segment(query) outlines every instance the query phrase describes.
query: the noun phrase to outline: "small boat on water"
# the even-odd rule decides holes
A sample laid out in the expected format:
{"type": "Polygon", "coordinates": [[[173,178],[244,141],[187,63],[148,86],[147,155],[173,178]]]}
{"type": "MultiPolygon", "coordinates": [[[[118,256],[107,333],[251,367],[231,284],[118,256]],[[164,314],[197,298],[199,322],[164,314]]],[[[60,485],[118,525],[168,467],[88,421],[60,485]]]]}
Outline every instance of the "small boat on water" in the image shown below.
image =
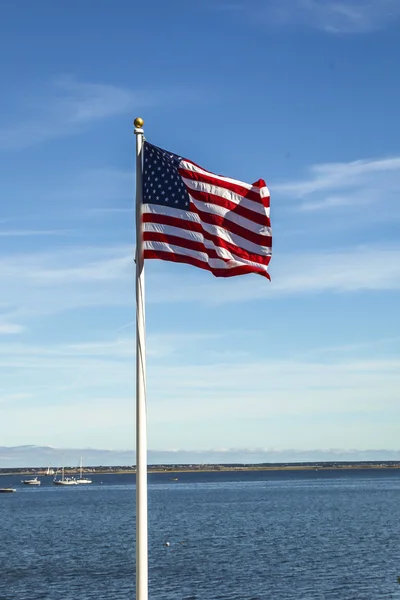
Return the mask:
{"type": "Polygon", "coordinates": [[[80,460],[80,476],[76,481],[77,484],[92,484],[92,480],[83,477],[83,468],[82,457],[80,460]]]}
{"type": "Polygon", "coordinates": [[[66,477],[66,478],[58,480],[56,479],[53,480],[53,484],[55,485],[66,486],[77,485],[77,481],[74,479],[66,477]]]}
{"type": "Polygon", "coordinates": [[[55,485],[66,486],[77,485],[77,481],[73,478],[67,477],[64,476],[64,466],[62,469],[62,475],[61,479],[57,479],[57,474],[53,480],[53,484],[55,485]]]}
{"type": "Polygon", "coordinates": [[[10,488],[0,488],[0,493],[11,493],[16,492],[16,489],[14,488],[8,487],[10,488]]]}
{"type": "Polygon", "coordinates": [[[37,478],[39,477],[35,477],[35,478],[27,480],[23,480],[22,483],[26,485],[36,486],[40,486],[41,485],[41,481],[37,478]]]}

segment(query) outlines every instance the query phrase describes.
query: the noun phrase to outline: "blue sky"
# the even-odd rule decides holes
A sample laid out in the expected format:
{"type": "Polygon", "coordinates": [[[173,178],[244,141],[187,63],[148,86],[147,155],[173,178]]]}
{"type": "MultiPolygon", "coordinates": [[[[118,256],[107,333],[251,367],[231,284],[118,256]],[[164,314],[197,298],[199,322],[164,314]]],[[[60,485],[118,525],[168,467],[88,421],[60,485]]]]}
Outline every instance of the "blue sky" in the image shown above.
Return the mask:
{"type": "Polygon", "coordinates": [[[396,0],[315,0],[220,2],[150,1],[139,8],[126,0],[58,3],[4,3],[0,25],[2,92],[0,99],[0,438],[2,446],[26,444],[121,449],[134,448],[134,154],[133,117],[143,116],[147,140],[191,159],[209,170],[249,182],[264,178],[270,188],[274,251],[271,267],[272,284],[254,275],[222,280],[189,266],[150,261],[147,265],[148,386],[149,447],[154,450],[226,450],[259,450],[398,449],[400,378],[400,202],[400,140],[398,58],[400,50],[400,2],[396,0]]]}

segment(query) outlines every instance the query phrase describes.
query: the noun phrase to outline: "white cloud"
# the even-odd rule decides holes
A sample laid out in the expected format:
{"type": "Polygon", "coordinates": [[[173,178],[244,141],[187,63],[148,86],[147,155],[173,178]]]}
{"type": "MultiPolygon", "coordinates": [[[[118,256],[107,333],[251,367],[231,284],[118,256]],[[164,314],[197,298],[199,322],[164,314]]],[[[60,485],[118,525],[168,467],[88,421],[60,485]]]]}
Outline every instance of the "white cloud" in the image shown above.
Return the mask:
{"type": "Polygon", "coordinates": [[[147,297],[149,302],[185,302],[215,304],[242,302],[265,298],[273,299],[285,296],[325,293],[343,293],[385,290],[400,290],[400,247],[359,246],[335,252],[324,252],[320,251],[288,254],[274,256],[272,270],[272,283],[268,283],[255,276],[233,278],[226,281],[211,279],[205,274],[193,273],[188,267],[174,273],[157,265],[154,269],[154,279],[149,277],[149,292],[147,297]],[[157,284],[157,294],[152,294],[152,284],[157,284]]]}
{"type": "Polygon", "coordinates": [[[362,342],[354,342],[354,343],[336,346],[332,346],[309,349],[302,352],[303,357],[327,355],[335,355],[339,354],[343,356],[357,353],[361,354],[364,352],[371,352],[371,350],[378,350],[380,354],[386,349],[394,346],[400,344],[400,337],[393,337],[389,338],[375,339],[362,342]]]}
{"type": "MultiPolygon", "coordinates": [[[[382,358],[358,357],[356,351],[364,347],[352,346],[353,355],[346,358],[339,351],[330,362],[316,360],[311,356],[321,354],[320,348],[297,359],[273,360],[230,355],[228,360],[217,360],[212,356],[203,364],[188,355],[187,351],[195,342],[198,348],[206,347],[214,337],[224,343],[224,338],[211,332],[190,332],[179,334],[172,332],[163,334],[152,333],[148,336],[149,358],[149,390],[156,404],[154,408],[166,417],[173,401],[179,405],[179,412],[170,411],[171,419],[198,412],[204,415],[203,404],[220,403],[220,408],[212,408],[213,413],[226,410],[226,401],[232,405],[232,410],[247,411],[253,402],[255,411],[261,414],[294,412],[310,410],[338,412],[352,410],[360,399],[360,409],[379,410],[379,405],[368,405],[367,398],[379,394],[379,398],[390,397],[395,402],[400,376],[400,361],[396,356],[382,358]],[[191,398],[196,399],[195,405],[180,406],[191,398]],[[291,400],[283,404],[275,399],[285,396],[291,400]],[[169,399],[164,407],[158,406],[164,397],[169,399]],[[330,403],[337,391],[342,391],[334,403],[330,403]],[[157,359],[170,357],[170,362],[157,359]],[[180,355],[183,360],[176,361],[176,355],[180,355]],[[353,396],[349,405],[347,395],[353,396]],[[304,397],[299,404],[298,394],[304,397]],[[264,397],[268,402],[259,402],[264,397]]],[[[77,394],[87,389],[102,390],[104,384],[112,382],[133,385],[135,344],[133,337],[85,343],[37,345],[0,343],[0,369],[21,369],[27,377],[16,376],[32,393],[49,388],[56,390],[71,382],[71,374],[86,373],[75,387],[77,394]]],[[[373,352],[375,345],[371,341],[370,356],[374,356],[373,352]]],[[[19,389],[18,394],[25,393],[25,389],[19,389]]]]}
{"type": "Polygon", "coordinates": [[[233,2],[226,0],[208,6],[214,10],[240,14],[241,22],[243,22],[243,15],[257,25],[306,26],[322,30],[332,34],[362,34],[384,27],[400,16],[400,5],[398,0],[286,0],[250,0],[245,3],[233,2]]]}
{"type": "MultiPolygon", "coordinates": [[[[317,252],[277,255],[274,259],[271,285],[255,275],[217,281],[207,273],[200,272],[192,267],[171,265],[165,263],[149,261],[147,269],[147,303],[192,303],[215,304],[250,301],[257,299],[327,292],[334,293],[400,289],[400,246],[372,246],[348,248],[340,252],[317,252]]],[[[2,285],[0,307],[3,311],[3,320],[13,321],[38,315],[55,314],[80,308],[97,307],[134,307],[134,271],[133,248],[123,246],[52,249],[45,253],[17,254],[1,257],[0,262],[0,278],[2,285]]]]}
{"type": "Polygon", "coordinates": [[[133,277],[134,269],[133,250],[128,247],[106,247],[86,248],[73,247],[61,249],[52,249],[45,253],[16,254],[0,259],[0,277],[3,283],[0,305],[10,318],[20,315],[56,314],[68,310],[85,307],[116,306],[132,304],[134,300],[133,277]]]}
{"type": "Polygon", "coordinates": [[[63,76],[49,83],[41,83],[36,89],[31,89],[22,97],[14,98],[13,103],[17,111],[20,109],[21,116],[12,125],[0,123],[0,150],[17,150],[55,138],[78,133],[91,124],[107,118],[125,114],[134,114],[134,111],[160,104],[181,103],[188,100],[203,101],[206,96],[191,89],[172,88],[152,91],[127,89],[111,84],[80,82],[72,77],[63,76]]]}
{"type": "MultiPolygon", "coordinates": [[[[254,22],[265,24],[307,26],[322,30],[332,34],[362,34],[384,27],[400,16],[400,6],[398,0],[292,0],[285,2],[281,0],[254,0],[242,6],[242,11],[252,18],[254,22]]],[[[220,3],[220,6],[230,7],[230,3],[220,3]]]]}
{"type": "Polygon", "coordinates": [[[40,92],[32,90],[28,98],[20,99],[21,113],[30,115],[28,119],[22,118],[14,125],[0,126],[0,150],[14,150],[27,147],[33,144],[64,135],[68,135],[79,132],[82,128],[92,122],[131,111],[138,103],[142,103],[145,99],[145,95],[120,88],[116,86],[93,83],[78,82],[72,78],[65,77],[57,80],[51,84],[42,85],[40,92]]]}
{"type": "Polygon", "coordinates": [[[382,175],[386,178],[393,173],[396,175],[396,183],[400,178],[400,157],[390,157],[392,158],[359,160],[346,163],[328,163],[312,166],[310,169],[310,177],[297,181],[275,185],[274,189],[279,192],[296,197],[303,198],[315,192],[323,192],[335,190],[340,190],[344,188],[356,188],[362,185],[366,186],[370,183],[372,178],[382,175]]]}
{"type": "Polygon", "coordinates": [[[139,98],[141,94],[135,94],[131,91],[127,90],[111,85],[78,82],[72,78],[64,78],[59,79],[56,83],[56,86],[60,92],[58,96],[59,104],[57,109],[62,115],[66,115],[69,123],[84,123],[128,112],[132,109],[133,102],[139,98]]]}
{"type": "MultiPolygon", "coordinates": [[[[73,183],[67,181],[63,192],[57,191],[57,198],[62,198],[69,201],[74,200],[84,201],[90,198],[94,200],[98,203],[107,200],[117,201],[124,200],[129,200],[130,204],[128,208],[133,214],[134,208],[134,188],[135,176],[133,171],[125,171],[107,168],[99,168],[87,171],[79,176],[73,183]]],[[[101,206],[92,210],[121,210],[121,207],[115,207],[115,205],[106,209],[101,206]]]]}
{"type": "Polygon", "coordinates": [[[11,229],[7,230],[0,230],[0,237],[18,237],[55,236],[64,235],[68,232],[65,230],[45,230],[23,229],[11,229]]]}
{"type": "MultiPolygon", "coordinates": [[[[133,393],[135,370],[135,337],[115,337],[111,335],[102,340],[69,344],[52,344],[42,345],[31,343],[0,343],[0,372],[5,396],[2,401],[24,399],[21,394],[28,392],[36,397],[36,405],[60,403],[69,405],[77,395],[84,395],[84,405],[92,405],[94,395],[125,394],[128,388],[133,393]],[[20,396],[15,396],[16,391],[20,396]]],[[[209,343],[221,337],[218,333],[211,332],[149,333],[147,337],[147,354],[150,366],[175,362],[184,363],[194,343],[199,348],[206,348],[209,343]]]]}
{"type": "MultiPolygon", "coordinates": [[[[220,338],[221,334],[213,332],[195,332],[181,333],[175,332],[173,333],[151,333],[147,335],[146,346],[146,352],[147,356],[155,358],[166,357],[171,357],[182,352],[187,347],[194,343],[201,341],[207,341],[220,338]]],[[[136,352],[135,341],[135,337],[123,337],[107,342],[83,343],[73,344],[64,348],[64,352],[73,356],[78,355],[127,358],[131,360],[135,357],[136,352]]]]}
{"type": "MultiPolygon", "coordinates": [[[[400,362],[398,358],[359,358],[355,356],[348,359],[338,356],[334,362],[326,363],[304,358],[297,360],[268,360],[238,357],[218,362],[211,358],[208,364],[200,364],[195,360],[156,361],[150,358],[148,366],[148,407],[152,446],[167,447],[172,436],[176,447],[189,447],[193,430],[207,421],[207,427],[194,443],[204,447],[204,439],[232,446],[236,436],[235,423],[264,423],[271,419],[299,417],[313,419],[325,416],[345,419],[353,413],[367,417],[397,411],[400,380],[400,362]],[[228,427],[216,434],[221,422],[226,422],[227,413],[233,430],[228,427]]],[[[74,344],[32,347],[25,344],[0,344],[0,368],[2,375],[1,410],[7,410],[8,421],[23,408],[22,432],[33,422],[37,422],[36,433],[43,441],[47,429],[52,430],[52,441],[59,435],[65,444],[69,436],[70,442],[98,444],[105,435],[113,437],[112,429],[134,421],[134,379],[133,340],[123,339],[105,343],[74,344]],[[66,434],[65,424],[73,422],[78,413],[84,426],[66,434]]],[[[198,334],[187,334],[178,339],[173,332],[170,339],[164,335],[170,350],[184,354],[198,334]]],[[[252,439],[253,424],[241,431],[241,443],[247,445],[263,443],[263,436],[259,433],[252,439]]],[[[157,347],[160,337],[149,338],[149,346],[157,347]]],[[[0,418],[0,435],[6,432],[5,419],[0,418]]],[[[129,441],[131,433],[126,429],[119,440],[129,441]]]]}
{"type": "Polygon", "coordinates": [[[375,29],[378,29],[400,15],[400,6],[398,0],[298,0],[298,10],[303,12],[306,19],[314,26],[332,33],[365,33],[375,29]]]}
{"type": "MultiPolygon", "coordinates": [[[[232,424],[250,419],[253,424],[282,416],[289,419],[296,415],[324,415],[375,414],[377,410],[395,411],[400,380],[400,364],[397,358],[370,359],[355,348],[347,360],[338,351],[329,364],[314,359],[317,355],[304,355],[300,360],[268,361],[241,354],[225,355],[218,350],[226,348],[222,339],[213,347],[213,333],[197,332],[165,334],[154,332],[148,336],[149,361],[148,368],[149,414],[153,441],[168,447],[170,438],[177,435],[176,444],[189,448],[194,427],[209,415],[208,424],[197,443],[204,446],[205,435],[215,436],[210,427],[218,428],[229,413],[232,424]],[[190,352],[196,346],[197,360],[190,352]]],[[[7,411],[8,420],[21,411],[53,426],[52,440],[65,433],[57,416],[61,414],[68,423],[76,417],[77,406],[82,405],[81,416],[91,429],[75,429],[71,440],[83,440],[85,435],[96,445],[107,433],[107,411],[112,410],[114,427],[127,415],[133,419],[134,377],[134,342],[127,326],[110,339],[63,344],[33,345],[6,342],[0,345],[0,364],[2,387],[2,410],[7,411]],[[91,420],[91,415],[99,406],[98,420],[91,420]]],[[[393,289],[400,289],[400,247],[390,247],[349,248],[346,252],[276,256],[277,277],[270,286],[256,277],[217,280],[193,268],[148,261],[148,302],[226,303],[309,293],[393,289]]],[[[24,318],[84,307],[134,306],[133,279],[134,267],[132,249],[127,246],[54,249],[44,253],[3,256],[0,262],[3,312],[12,305],[14,314],[24,318]]],[[[238,433],[227,431],[221,443],[229,445],[238,433]]]]}
{"type": "Polygon", "coordinates": [[[340,252],[318,252],[300,255],[297,265],[293,257],[284,263],[282,276],[277,274],[276,289],[276,294],[316,293],[321,292],[350,292],[371,290],[400,290],[400,248],[396,247],[391,248],[366,246],[360,246],[340,252]]]}
{"type": "Polygon", "coordinates": [[[27,392],[4,393],[4,392],[0,390],[0,403],[8,404],[12,404],[14,401],[25,400],[32,397],[32,394],[27,392]]]}
{"type": "MultiPolygon", "coordinates": [[[[26,179],[14,180],[1,180],[1,195],[7,197],[9,206],[13,211],[14,217],[0,223],[0,237],[49,236],[76,234],[82,226],[82,219],[126,216],[132,224],[132,239],[134,227],[134,191],[135,179],[133,170],[125,170],[99,166],[93,169],[87,169],[81,172],[59,174],[55,177],[54,173],[50,171],[41,176],[40,186],[32,186],[26,179]]],[[[86,231],[88,222],[83,225],[86,231]]]]}
{"type": "Polygon", "coordinates": [[[296,181],[280,183],[271,186],[271,193],[284,196],[298,202],[297,210],[317,213],[322,211],[331,215],[339,213],[346,216],[346,222],[352,226],[372,222],[378,223],[387,221],[391,222],[400,218],[400,204],[398,200],[400,192],[400,157],[390,157],[392,158],[360,160],[344,163],[329,163],[312,166],[309,170],[309,174],[303,178],[296,181]]]}
{"type": "Polygon", "coordinates": [[[0,335],[4,335],[17,334],[21,333],[26,330],[24,329],[26,328],[21,325],[12,323],[1,323],[0,321],[0,335]]]}

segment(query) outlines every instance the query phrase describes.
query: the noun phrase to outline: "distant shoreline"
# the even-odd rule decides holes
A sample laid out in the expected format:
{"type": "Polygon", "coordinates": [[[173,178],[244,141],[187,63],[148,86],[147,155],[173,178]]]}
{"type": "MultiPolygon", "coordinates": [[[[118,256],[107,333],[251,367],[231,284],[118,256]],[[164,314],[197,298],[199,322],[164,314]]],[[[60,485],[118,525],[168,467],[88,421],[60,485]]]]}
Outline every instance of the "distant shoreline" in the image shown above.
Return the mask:
{"type": "MultiPolygon", "coordinates": [[[[149,465],[148,470],[148,474],[163,474],[170,475],[180,473],[244,472],[277,471],[316,471],[349,470],[362,469],[366,470],[383,469],[400,469],[400,463],[392,461],[386,462],[378,462],[374,463],[368,462],[308,463],[295,463],[277,464],[222,465],[149,465]]],[[[98,466],[96,467],[85,467],[84,473],[109,475],[136,474],[135,468],[117,466],[113,467],[106,467],[98,466]]],[[[43,477],[54,477],[54,475],[45,475],[45,468],[23,467],[21,468],[0,468],[0,475],[35,475],[43,477]]],[[[65,468],[65,475],[79,474],[79,469],[75,468],[65,468]]]]}

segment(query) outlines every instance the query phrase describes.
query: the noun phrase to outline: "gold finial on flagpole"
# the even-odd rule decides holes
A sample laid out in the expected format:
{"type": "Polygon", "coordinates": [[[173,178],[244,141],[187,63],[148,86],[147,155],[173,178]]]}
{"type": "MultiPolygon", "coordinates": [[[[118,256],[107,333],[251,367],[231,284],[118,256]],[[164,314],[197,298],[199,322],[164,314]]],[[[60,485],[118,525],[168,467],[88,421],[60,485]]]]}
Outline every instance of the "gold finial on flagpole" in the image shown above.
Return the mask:
{"type": "Polygon", "coordinates": [[[138,117],[134,119],[134,124],[135,128],[142,128],[144,124],[144,120],[142,118],[138,117]]]}

